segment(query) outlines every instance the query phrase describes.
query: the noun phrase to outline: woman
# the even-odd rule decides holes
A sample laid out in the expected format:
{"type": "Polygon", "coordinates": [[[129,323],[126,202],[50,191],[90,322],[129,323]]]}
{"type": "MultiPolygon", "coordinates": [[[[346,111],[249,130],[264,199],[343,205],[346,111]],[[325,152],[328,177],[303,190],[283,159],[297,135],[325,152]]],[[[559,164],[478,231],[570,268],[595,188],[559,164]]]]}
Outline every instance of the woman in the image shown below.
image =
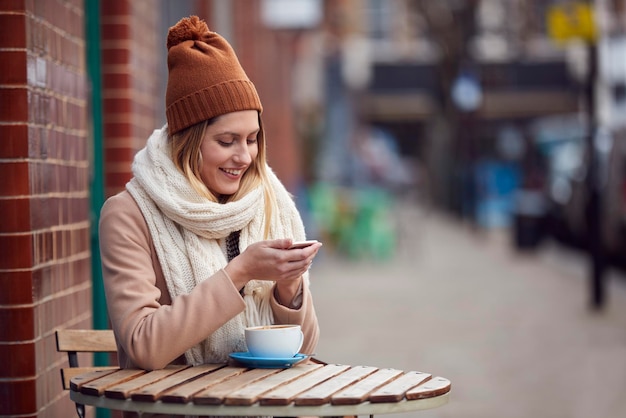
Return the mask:
{"type": "Polygon", "coordinates": [[[166,97],[167,126],[153,133],[132,163],[133,177],[123,192],[108,199],[101,211],[100,242],[107,307],[117,342],[119,363],[122,368],[138,367],[150,370],[162,368],[170,364],[197,364],[228,361],[228,353],[246,350],[243,330],[247,326],[280,323],[300,324],[305,337],[301,352],[312,354],[318,341],[319,329],[308,283],[308,268],[322,244],[318,243],[302,249],[289,249],[293,241],[306,239],[303,224],[291,197],[266,164],[265,141],[260,116],[262,109],[256,90],[241,67],[233,50],[224,38],[209,30],[204,22],[193,16],[180,20],[168,33],[168,83],[166,97]]]}

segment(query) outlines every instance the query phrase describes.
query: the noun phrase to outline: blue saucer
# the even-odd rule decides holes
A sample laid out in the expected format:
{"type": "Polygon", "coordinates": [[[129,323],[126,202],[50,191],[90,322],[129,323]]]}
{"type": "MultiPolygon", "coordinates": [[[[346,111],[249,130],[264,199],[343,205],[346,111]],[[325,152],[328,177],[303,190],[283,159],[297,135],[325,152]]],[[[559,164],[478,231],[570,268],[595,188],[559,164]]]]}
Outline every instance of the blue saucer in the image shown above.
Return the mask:
{"type": "Polygon", "coordinates": [[[307,358],[307,355],[299,353],[290,358],[274,358],[254,357],[248,352],[235,352],[228,355],[234,360],[248,367],[255,368],[289,368],[301,361],[307,358]]]}

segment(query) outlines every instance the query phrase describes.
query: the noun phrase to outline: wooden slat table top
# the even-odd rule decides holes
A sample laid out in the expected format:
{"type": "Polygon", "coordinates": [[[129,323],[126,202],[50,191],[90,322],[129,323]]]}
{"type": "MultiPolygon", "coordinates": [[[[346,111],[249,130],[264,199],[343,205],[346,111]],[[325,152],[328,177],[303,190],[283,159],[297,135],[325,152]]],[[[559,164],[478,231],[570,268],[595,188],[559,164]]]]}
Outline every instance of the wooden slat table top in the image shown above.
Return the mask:
{"type": "Polygon", "coordinates": [[[319,368],[324,367],[320,364],[303,364],[298,367],[287,369],[278,374],[274,374],[260,381],[255,382],[230,393],[225,400],[225,405],[251,405],[257,402],[263,394],[269,391],[273,388],[282,385],[287,384],[319,368]]]}
{"type": "Polygon", "coordinates": [[[219,366],[210,364],[208,365],[202,365],[195,367],[184,368],[176,373],[168,375],[145,386],[138,390],[131,393],[131,399],[139,401],[150,402],[154,402],[160,399],[163,394],[187,382],[192,381],[199,377],[217,369],[219,366]]]}
{"type": "Polygon", "coordinates": [[[408,372],[380,388],[369,396],[369,402],[397,402],[403,399],[406,392],[411,389],[430,379],[432,375],[420,372],[408,372]]]}
{"type": "MultiPolygon", "coordinates": [[[[146,373],[146,370],[132,369],[121,369],[94,380],[85,383],[80,386],[80,392],[89,395],[99,396],[104,394],[105,390],[114,385],[123,383],[127,381],[140,376],[146,373]]],[[[72,384],[80,379],[80,376],[79,376],[71,380],[72,384]]]]}
{"type": "Polygon", "coordinates": [[[134,369],[119,370],[100,374],[81,375],[72,379],[70,396],[84,404],[140,412],[157,412],[196,415],[264,415],[285,416],[308,415],[351,415],[366,414],[376,410],[380,413],[391,413],[422,409],[441,405],[447,401],[451,385],[448,379],[421,372],[384,369],[368,366],[356,366],[303,362],[286,369],[254,369],[223,364],[190,367],[180,366],[150,372],[134,369]]]}
{"type": "Polygon", "coordinates": [[[447,379],[442,377],[436,377],[431,379],[424,384],[413,388],[407,391],[405,395],[408,400],[422,399],[441,395],[449,392],[451,386],[451,382],[447,379]]]}
{"type": "Polygon", "coordinates": [[[403,374],[402,370],[388,369],[379,369],[370,375],[355,384],[337,392],[331,397],[331,403],[337,405],[352,405],[361,403],[365,401],[371,392],[380,387],[397,378],[403,374]]]}
{"type": "Polygon", "coordinates": [[[280,369],[250,369],[250,370],[223,381],[193,396],[193,403],[207,405],[218,405],[222,403],[227,395],[234,391],[246,386],[248,384],[254,383],[274,374],[280,372],[280,369]]]}
{"type": "Polygon", "coordinates": [[[349,369],[351,367],[346,365],[338,365],[328,364],[322,368],[318,369],[311,373],[306,375],[301,378],[279,386],[271,390],[260,398],[261,405],[286,405],[292,402],[294,398],[298,395],[320,383],[349,369]]]}
{"type": "Polygon", "coordinates": [[[142,388],[173,374],[178,372],[187,367],[188,366],[176,366],[172,367],[168,367],[164,369],[152,371],[144,374],[132,380],[127,381],[109,386],[104,392],[106,397],[121,399],[126,399],[130,397],[132,393],[141,389],[142,388]]]}
{"type": "Polygon", "coordinates": [[[223,381],[243,373],[246,369],[239,367],[223,367],[211,373],[203,376],[193,381],[180,386],[164,394],[161,399],[163,402],[182,403],[188,402],[192,400],[192,396],[201,392],[223,381]]]}
{"type": "Polygon", "coordinates": [[[335,377],[313,386],[311,389],[297,396],[294,401],[296,405],[321,405],[329,402],[331,396],[338,391],[352,384],[361,380],[376,371],[375,367],[356,366],[351,368],[343,373],[339,374],[335,377]]]}
{"type": "Polygon", "coordinates": [[[70,378],[70,385],[69,383],[70,390],[77,391],[81,390],[82,386],[92,381],[115,372],[117,369],[111,369],[107,370],[103,369],[97,370],[91,370],[84,372],[84,373],[70,378]]]}

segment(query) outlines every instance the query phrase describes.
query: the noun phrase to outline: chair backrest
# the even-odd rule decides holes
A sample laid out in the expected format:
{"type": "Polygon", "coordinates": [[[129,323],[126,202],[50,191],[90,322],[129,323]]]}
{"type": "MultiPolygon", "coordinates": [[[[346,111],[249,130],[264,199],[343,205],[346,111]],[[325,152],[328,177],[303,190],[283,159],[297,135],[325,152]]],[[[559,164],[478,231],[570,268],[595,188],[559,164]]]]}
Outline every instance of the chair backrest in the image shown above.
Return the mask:
{"type": "Polygon", "coordinates": [[[113,353],[117,351],[117,348],[114,335],[112,330],[85,330],[64,329],[56,331],[56,337],[57,351],[62,352],[67,352],[70,367],[61,369],[61,374],[63,386],[66,390],[70,388],[70,382],[71,378],[77,375],[92,371],[111,369],[118,368],[115,366],[100,366],[80,367],[78,361],[78,353],[85,352],[104,352],[113,353]]]}

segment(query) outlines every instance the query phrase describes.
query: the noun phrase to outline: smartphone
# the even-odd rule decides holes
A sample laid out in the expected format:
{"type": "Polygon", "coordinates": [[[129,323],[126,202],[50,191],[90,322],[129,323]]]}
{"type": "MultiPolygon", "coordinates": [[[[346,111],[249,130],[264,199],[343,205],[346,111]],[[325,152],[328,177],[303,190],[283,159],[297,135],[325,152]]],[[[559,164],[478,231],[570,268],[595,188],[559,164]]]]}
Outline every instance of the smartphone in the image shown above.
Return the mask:
{"type": "Polygon", "coordinates": [[[291,246],[290,249],[294,249],[303,248],[307,247],[318,242],[317,240],[308,240],[306,241],[294,241],[291,246]]]}

